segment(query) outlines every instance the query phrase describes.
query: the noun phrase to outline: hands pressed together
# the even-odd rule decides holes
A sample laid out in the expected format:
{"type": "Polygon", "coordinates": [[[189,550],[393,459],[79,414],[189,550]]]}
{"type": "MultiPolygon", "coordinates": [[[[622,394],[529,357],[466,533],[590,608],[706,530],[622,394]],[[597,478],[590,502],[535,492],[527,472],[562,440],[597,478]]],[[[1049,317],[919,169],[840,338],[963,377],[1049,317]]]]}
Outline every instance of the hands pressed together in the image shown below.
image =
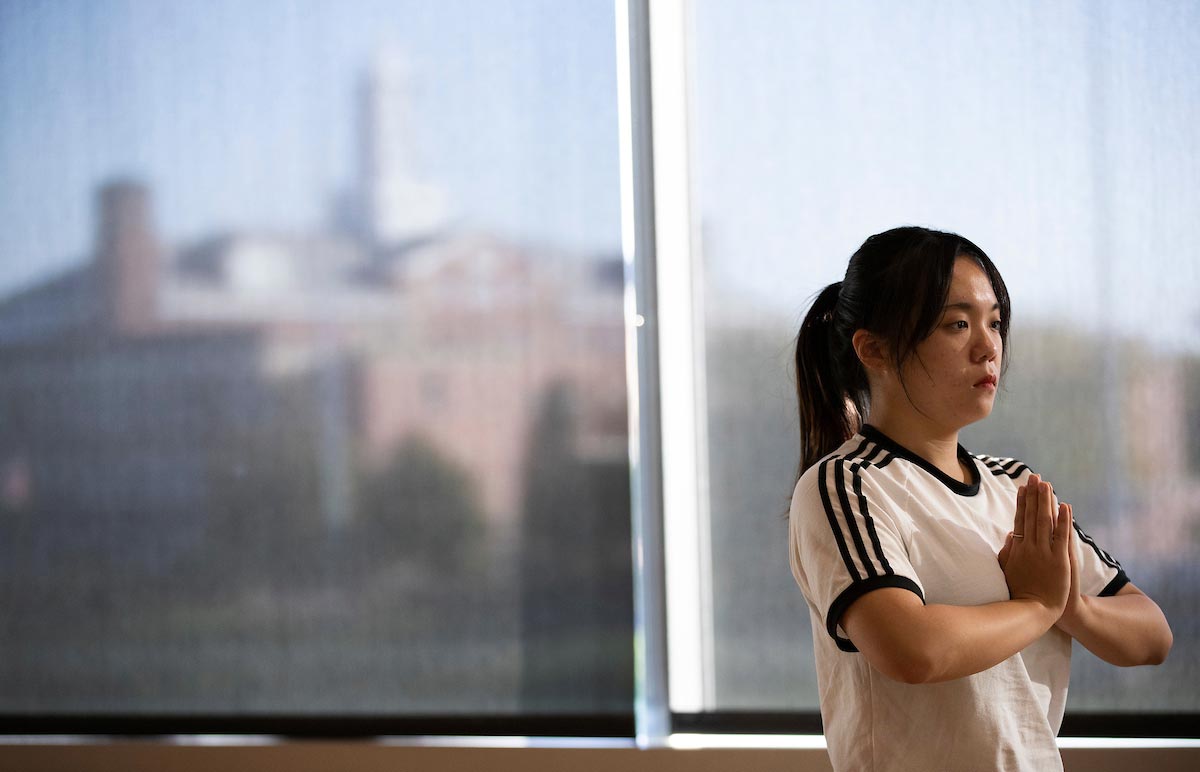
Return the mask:
{"type": "Polygon", "coordinates": [[[997,556],[1013,599],[1028,599],[1037,601],[1053,612],[1058,624],[1073,618],[1080,606],[1078,571],[1072,542],[1074,529],[1071,505],[1061,501],[1056,515],[1053,506],[1052,485],[1033,473],[1018,490],[1013,529],[997,556]]]}

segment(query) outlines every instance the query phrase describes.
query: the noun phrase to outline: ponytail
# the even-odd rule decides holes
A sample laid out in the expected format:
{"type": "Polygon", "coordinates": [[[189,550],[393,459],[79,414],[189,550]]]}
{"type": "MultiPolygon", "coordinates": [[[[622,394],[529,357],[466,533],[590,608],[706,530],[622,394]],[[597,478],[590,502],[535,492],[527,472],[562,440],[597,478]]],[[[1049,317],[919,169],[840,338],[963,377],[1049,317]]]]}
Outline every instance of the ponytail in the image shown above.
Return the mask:
{"type": "Polygon", "coordinates": [[[837,309],[842,281],[826,287],[817,297],[802,324],[798,333],[795,354],[796,380],[801,436],[801,460],[798,476],[824,456],[839,446],[860,428],[862,407],[852,393],[843,385],[848,380],[844,374],[845,352],[849,341],[837,327],[837,309]]]}

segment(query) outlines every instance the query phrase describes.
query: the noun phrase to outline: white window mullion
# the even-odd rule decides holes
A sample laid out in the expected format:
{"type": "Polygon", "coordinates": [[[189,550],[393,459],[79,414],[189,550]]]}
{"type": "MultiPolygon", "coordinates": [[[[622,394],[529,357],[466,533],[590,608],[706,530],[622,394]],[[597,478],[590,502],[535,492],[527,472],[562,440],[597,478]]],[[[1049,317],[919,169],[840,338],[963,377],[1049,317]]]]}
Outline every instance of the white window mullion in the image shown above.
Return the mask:
{"type": "Polygon", "coordinates": [[[685,0],[653,0],[649,5],[655,227],[660,380],[663,505],[665,552],[669,693],[672,712],[700,712],[711,705],[713,697],[711,555],[707,482],[707,412],[704,383],[703,275],[694,251],[698,246],[692,212],[693,197],[690,172],[688,55],[689,3],[685,0]]]}

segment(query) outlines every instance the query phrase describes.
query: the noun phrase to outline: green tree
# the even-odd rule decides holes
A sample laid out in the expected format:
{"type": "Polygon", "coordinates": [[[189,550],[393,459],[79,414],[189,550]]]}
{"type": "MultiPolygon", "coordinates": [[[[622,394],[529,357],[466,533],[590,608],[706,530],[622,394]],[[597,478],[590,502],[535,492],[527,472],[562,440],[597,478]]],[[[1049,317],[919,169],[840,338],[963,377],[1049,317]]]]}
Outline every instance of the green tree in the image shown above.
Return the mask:
{"type": "Polygon", "coordinates": [[[625,711],[633,695],[632,630],[632,574],[629,471],[627,457],[583,458],[577,450],[578,402],[571,385],[556,382],[547,388],[534,422],[524,472],[523,517],[521,523],[521,636],[523,660],[521,694],[524,709],[532,711],[625,711]]]}
{"type": "Polygon", "coordinates": [[[479,559],[482,549],[484,521],[476,483],[469,471],[446,457],[428,440],[418,435],[410,435],[395,450],[389,462],[382,470],[365,475],[359,486],[358,522],[371,552],[377,560],[412,559],[425,561],[433,569],[447,572],[463,570],[479,559]]]}

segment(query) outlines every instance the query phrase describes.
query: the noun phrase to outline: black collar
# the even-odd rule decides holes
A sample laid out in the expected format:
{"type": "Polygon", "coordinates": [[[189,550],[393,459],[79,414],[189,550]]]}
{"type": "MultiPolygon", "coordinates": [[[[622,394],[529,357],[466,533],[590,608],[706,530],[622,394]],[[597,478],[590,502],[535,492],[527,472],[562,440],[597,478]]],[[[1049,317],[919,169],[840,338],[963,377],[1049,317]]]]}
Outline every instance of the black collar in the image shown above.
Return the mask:
{"type": "Polygon", "coordinates": [[[953,492],[962,496],[976,496],[980,487],[980,472],[971,455],[961,444],[957,444],[957,456],[971,472],[971,479],[966,484],[951,477],[924,458],[895,441],[870,424],[863,424],[859,432],[865,438],[877,443],[893,454],[916,464],[931,474],[953,492]]]}

